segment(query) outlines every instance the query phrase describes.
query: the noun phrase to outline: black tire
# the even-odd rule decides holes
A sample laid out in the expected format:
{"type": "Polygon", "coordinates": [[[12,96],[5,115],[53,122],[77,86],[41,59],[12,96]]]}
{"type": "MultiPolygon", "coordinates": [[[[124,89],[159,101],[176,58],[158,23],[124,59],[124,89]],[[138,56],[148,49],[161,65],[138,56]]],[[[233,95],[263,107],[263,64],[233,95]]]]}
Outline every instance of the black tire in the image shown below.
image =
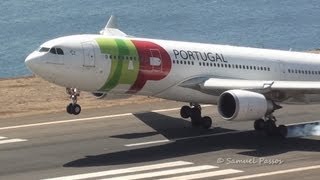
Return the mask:
{"type": "Polygon", "coordinates": [[[182,106],[180,110],[180,116],[183,118],[189,118],[191,114],[191,107],[187,106],[182,106]]]}
{"type": "Polygon", "coordinates": [[[265,132],[268,136],[272,136],[277,135],[278,130],[276,125],[274,121],[270,120],[267,120],[265,123],[265,129],[264,127],[265,132]]]}
{"type": "Polygon", "coordinates": [[[210,117],[206,116],[202,118],[201,121],[201,126],[206,129],[209,129],[212,125],[212,119],[210,117]]]}
{"type": "Polygon", "coordinates": [[[191,119],[191,123],[192,127],[199,127],[201,124],[201,117],[197,118],[192,117],[191,119]]]}
{"type": "Polygon", "coordinates": [[[192,110],[189,112],[191,112],[190,116],[193,120],[193,118],[196,119],[201,119],[201,109],[196,107],[190,109],[192,110]]]}
{"type": "Polygon", "coordinates": [[[278,128],[279,135],[284,138],[287,136],[288,132],[288,130],[286,126],[284,125],[279,125],[278,128]]]}
{"type": "Polygon", "coordinates": [[[74,104],[73,107],[73,114],[76,115],[80,114],[81,110],[81,106],[77,104],[74,104]]]}
{"type": "Polygon", "coordinates": [[[72,114],[73,114],[73,105],[71,102],[66,108],[67,113],[72,114]]]}
{"type": "Polygon", "coordinates": [[[262,119],[257,119],[259,120],[255,120],[254,123],[254,128],[256,131],[260,131],[264,129],[265,127],[265,121],[262,119]]]}

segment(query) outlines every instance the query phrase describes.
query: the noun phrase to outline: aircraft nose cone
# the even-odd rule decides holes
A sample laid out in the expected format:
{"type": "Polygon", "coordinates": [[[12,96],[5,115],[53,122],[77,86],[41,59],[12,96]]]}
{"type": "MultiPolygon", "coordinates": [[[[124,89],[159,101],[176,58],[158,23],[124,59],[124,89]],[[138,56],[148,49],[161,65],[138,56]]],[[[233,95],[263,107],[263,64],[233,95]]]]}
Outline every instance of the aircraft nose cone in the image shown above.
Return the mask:
{"type": "Polygon", "coordinates": [[[34,71],[34,69],[37,63],[37,59],[38,59],[35,55],[35,53],[30,53],[32,54],[29,54],[25,60],[25,63],[28,68],[32,71],[34,71]]]}

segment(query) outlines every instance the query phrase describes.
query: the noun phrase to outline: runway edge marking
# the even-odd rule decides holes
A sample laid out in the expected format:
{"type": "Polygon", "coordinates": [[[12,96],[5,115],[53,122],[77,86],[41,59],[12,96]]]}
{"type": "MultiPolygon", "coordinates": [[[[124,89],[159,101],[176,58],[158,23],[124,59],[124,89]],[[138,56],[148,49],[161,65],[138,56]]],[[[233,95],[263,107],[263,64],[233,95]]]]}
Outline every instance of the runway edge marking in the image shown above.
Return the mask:
{"type": "MultiPolygon", "coordinates": [[[[40,123],[27,124],[21,125],[10,126],[4,127],[0,127],[0,130],[19,129],[18,128],[34,127],[39,126],[50,125],[66,123],[76,122],[80,122],[93,120],[97,120],[101,119],[118,117],[129,116],[133,115],[133,113],[124,113],[122,114],[108,115],[104,116],[100,116],[85,118],[73,119],[56,121],[40,123]]],[[[165,109],[153,110],[150,112],[162,112],[175,111],[181,109],[179,108],[171,108],[169,109],[165,109]]],[[[213,105],[204,105],[201,107],[208,107],[213,105]]]]}

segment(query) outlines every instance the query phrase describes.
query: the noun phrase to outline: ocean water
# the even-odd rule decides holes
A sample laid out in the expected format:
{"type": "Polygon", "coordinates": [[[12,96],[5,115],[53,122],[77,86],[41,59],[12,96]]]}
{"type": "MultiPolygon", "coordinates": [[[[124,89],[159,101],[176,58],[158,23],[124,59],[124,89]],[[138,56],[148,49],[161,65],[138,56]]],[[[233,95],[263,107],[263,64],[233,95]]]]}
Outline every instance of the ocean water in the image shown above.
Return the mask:
{"type": "Polygon", "coordinates": [[[134,1],[122,0],[96,0],[92,1],[84,0],[4,0],[0,2],[0,78],[23,76],[32,74],[24,65],[25,57],[44,42],[56,37],[75,34],[92,33],[98,33],[105,25],[110,15],[113,14],[117,16],[120,29],[128,34],[140,37],[156,38],[189,41],[222,44],[278,49],[290,49],[302,51],[320,48],[320,4],[318,0],[202,0],[138,0],[134,1]]]}

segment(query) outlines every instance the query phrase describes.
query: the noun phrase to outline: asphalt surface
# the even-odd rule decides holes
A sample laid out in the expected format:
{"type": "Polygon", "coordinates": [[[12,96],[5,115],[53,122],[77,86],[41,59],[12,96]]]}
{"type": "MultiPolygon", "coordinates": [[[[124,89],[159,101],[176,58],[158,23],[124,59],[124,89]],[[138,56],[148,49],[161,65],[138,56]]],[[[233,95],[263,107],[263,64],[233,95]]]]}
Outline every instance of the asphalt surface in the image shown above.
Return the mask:
{"type": "MultiPolygon", "coordinates": [[[[203,114],[212,117],[214,121],[214,128],[207,130],[199,128],[192,128],[189,120],[185,120],[179,117],[179,107],[185,104],[169,101],[156,104],[135,104],[104,109],[85,110],[78,116],[69,115],[63,112],[58,113],[7,119],[0,119],[0,179],[47,179],[60,177],[64,179],[167,179],[194,179],[198,178],[209,179],[290,179],[319,179],[320,161],[320,138],[316,136],[290,138],[268,137],[261,133],[253,131],[253,122],[249,121],[239,122],[231,122],[222,120],[217,113],[215,106],[203,107],[203,114]]],[[[320,105],[314,105],[296,106],[288,105],[275,113],[279,124],[288,124],[309,121],[316,121],[320,119],[320,105]]]]}

